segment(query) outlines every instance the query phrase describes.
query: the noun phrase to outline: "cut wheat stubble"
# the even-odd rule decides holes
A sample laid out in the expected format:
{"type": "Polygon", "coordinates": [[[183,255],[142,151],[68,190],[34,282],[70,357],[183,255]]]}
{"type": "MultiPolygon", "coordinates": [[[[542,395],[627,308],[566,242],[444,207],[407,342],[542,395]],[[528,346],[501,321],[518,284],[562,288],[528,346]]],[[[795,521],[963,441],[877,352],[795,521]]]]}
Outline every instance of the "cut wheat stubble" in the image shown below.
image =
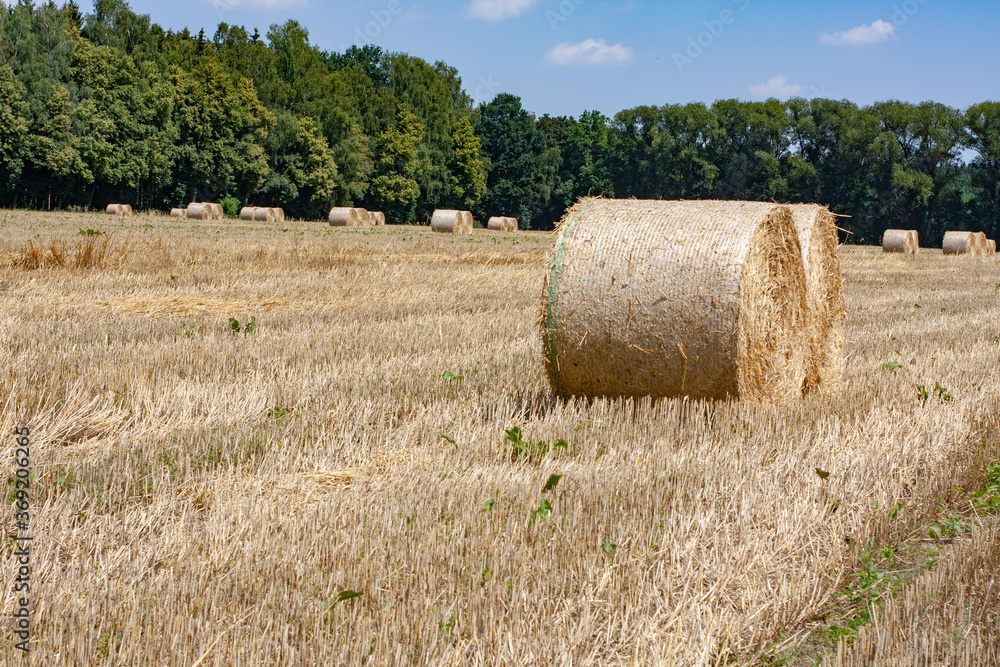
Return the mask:
{"type": "Polygon", "coordinates": [[[806,282],[801,248],[790,210],[784,206],[745,202],[679,202],[589,199],[576,204],[563,219],[542,293],[543,353],[551,385],[560,396],[688,396],[698,398],[742,397],[756,399],[800,397],[810,348],[804,344],[807,322],[806,282]]]}

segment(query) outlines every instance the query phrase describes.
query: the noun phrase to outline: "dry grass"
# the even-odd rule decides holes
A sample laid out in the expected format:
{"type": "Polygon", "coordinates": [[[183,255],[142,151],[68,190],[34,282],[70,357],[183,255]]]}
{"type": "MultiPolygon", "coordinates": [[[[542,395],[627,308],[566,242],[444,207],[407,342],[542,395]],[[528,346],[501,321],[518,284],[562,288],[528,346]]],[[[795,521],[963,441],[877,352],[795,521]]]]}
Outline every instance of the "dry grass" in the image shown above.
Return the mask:
{"type": "MultiPolygon", "coordinates": [[[[33,471],[33,653],[22,661],[4,638],[0,651],[6,664],[173,665],[455,664],[470,665],[756,664],[768,654],[802,645],[830,612],[869,542],[888,544],[960,503],[999,452],[997,364],[1000,266],[996,258],[943,258],[939,250],[904,259],[875,249],[843,249],[848,338],[843,389],[834,395],[780,406],[682,400],[556,401],[547,388],[535,316],[551,234],[441,236],[424,228],[334,229],[323,223],[266,223],[14,212],[3,226],[9,241],[0,287],[3,429],[31,426],[33,471]],[[78,229],[100,224],[109,249],[96,269],[47,260],[50,246],[72,249],[78,229]],[[35,267],[18,261],[30,247],[46,250],[35,267]],[[926,404],[914,387],[940,384],[951,400],[930,390],[926,404]],[[525,446],[516,448],[505,435],[520,427],[525,446]],[[344,590],[364,595],[335,603],[344,590]]],[[[1000,611],[971,578],[963,594],[987,610],[963,625],[995,617],[1000,611]]],[[[12,555],[3,545],[3,605],[12,609],[12,555]]],[[[13,475],[13,443],[5,440],[0,475],[13,475]]],[[[955,555],[995,553],[985,537],[955,555]]]]}

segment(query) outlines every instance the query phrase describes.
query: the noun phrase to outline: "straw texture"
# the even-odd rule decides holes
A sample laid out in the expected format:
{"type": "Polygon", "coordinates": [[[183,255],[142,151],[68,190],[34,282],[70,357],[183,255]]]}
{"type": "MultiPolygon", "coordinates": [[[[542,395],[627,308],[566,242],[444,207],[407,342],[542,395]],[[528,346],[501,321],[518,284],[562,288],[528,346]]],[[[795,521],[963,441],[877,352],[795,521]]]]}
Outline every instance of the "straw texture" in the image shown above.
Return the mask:
{"type": "Polygon", "coordinates": [[[996,240],[990,239],[988,241],[988,254],[996,254],[996,248],[997,244],[996,240]]]}
{"type": "Polygon", "coordinates": [[[215,220],[220,220],[224,219],[225,214],[222,205],[217,203],[211,203],[210,205],[212,209],[215,220]]]}
{"type": "Polygon", "coordinates": [[[172,208],[170,212],[170,217],[183,218],[187,218],[187,210],[183,208],[172,208]]]}
{"type": "Polygon", "coordinates": [[[546,277],[542,302],[544,357],[551,385],[559,396],[688,396],[700,398],[746,397],[751,399],[800,397],[805,374],[806,282],[800,245],[790,210],[784,206],[748,202],[607,200],[590,198],[581,200],[564,218],[546,277]]]}
{"type": "Polygon", "coordinates": [[[375,220],[375,226],[382,226],[386,225],[386,218],[384,212],[379,211],[373,213],[375,220]]]}
{"type": "Polygon", "coordinates": [[[846,310],[842,290],[842,277],[838,252],[838,241],[835,218],[826,206],[814,205],[794,205],[790,207],[801,247],[806,281],[806,295],[808,308],[806,316],[806,332],[810,347],[803,390],[808,393],[832,390],[840,386],[842,371],[846,310]]]}
{"type": "Polygon", "coordinates": [[[350,227],[357,227],[361,225],[362,209],[350,207],[335,207],[331,209],[328,217],[328,221],[331,226],[350,227]]]}
{"type": "Polygon", "coordinates": [[[256,208],[254,207],[243,207],[240,211],[240,220],[247,221],[253,220],[256,208]]]}
{"type": "Polygon", "coordinates": [[[518,230],[518,223],[517,219],[512,217],[507,217],[508,227],[507,231],[513,232],[518,230]]]}
{"type": "Polygon", "coordinates": [[[495,231],[508,231],[508,219],[505,217],[499,217],[495,216],[488,219],[487,229],[495,231]]]}
{"type": "Polygon", "coordinates": [[[431,220],[431,227],[433,231],[443,233],[465,234],[472,231],[472,215],[469,211],[447,210],[438,209],[434,213],[431,220]]]}
{"type": "Polygon", "coordinates": [[[273,209],[275,213],[275,220],[278,222],[284,222],[285,218],[285,214],[283,208],[277,207],[273,209]]]}
{"type": "Polygon", "coordinates": [[[883,252],[890,253],[898,253],[911,255],[916,254],[916,232],[912,230],[889,229],[884,233],[882,246],[883,252]]]}
{"type": "Polygon", "coordinates": [[[966,254],[975,254],[976,240],[973,232],[960,232],[952,231],[945,234],[943,242],[943,252],[945,255],[966,254]]]}

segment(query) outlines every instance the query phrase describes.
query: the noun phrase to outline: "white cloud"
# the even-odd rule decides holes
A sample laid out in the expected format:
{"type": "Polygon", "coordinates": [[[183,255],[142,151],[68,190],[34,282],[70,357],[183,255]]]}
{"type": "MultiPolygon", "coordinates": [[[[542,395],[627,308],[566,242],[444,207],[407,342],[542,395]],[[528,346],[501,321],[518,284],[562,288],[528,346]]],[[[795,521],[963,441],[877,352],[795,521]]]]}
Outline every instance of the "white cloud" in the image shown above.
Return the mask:
{"type": "Polygon", "coordinates": [[[202,1],[214,7],[219,11],[224,12],[239,9],[284,10],[295,7],[302,7],[308,5],[308,0],[204,0],[202,1]]]}
{"type": "Polygon", "coordinates": [[[820,33],[819,38],[820,42],[831,45],[840,46],[863,46],[891,41],[898,38],[895,24],[882,20],[877,20],[869,25],[862,25],[846,31],[830,33],[820,33]]]}
{"type": "Polygon", "coordinates": [[[519,16],[533,7],[537,0],[473,0],[466,8],[467,16],[492,21],[497,21],[519,16]]]}
{"type": "Polygon", "coordinates": [[[632,49],[621,44],[608,45],[605,40],[588,39],[576,44],[565,42],[554,47],[546,55],[546,61],[554,65],[563,66],[587,64],[592,65],[623,65],[631,63],[634,59],[634,53],[632,49]]]}
{"type": "Polygon", "coordinates": [[[767,98],[787,98],[795,95],[803,90],[803,86],[797,84],[789,83],[787,76],[775,76],[765,82],[753,85],[749,88],[751,94],[756,97],[767,98]]]}

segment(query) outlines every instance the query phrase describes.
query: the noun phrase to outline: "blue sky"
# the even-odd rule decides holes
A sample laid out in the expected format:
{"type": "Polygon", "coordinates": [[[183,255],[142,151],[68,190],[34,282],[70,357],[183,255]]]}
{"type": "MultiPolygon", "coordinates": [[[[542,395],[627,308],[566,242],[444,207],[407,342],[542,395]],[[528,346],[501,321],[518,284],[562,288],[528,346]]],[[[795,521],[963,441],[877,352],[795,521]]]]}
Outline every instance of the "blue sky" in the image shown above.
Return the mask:
{"type": "Polygon", "coordinates": [[[367,42],[434,61],[441,60],[458,69],[467,91],[478,101],[487,101],[500,92],[514,93],[533,114],[577,115],[586,110],[598,110],[610,116],[627,107],[731,98],[751,99],[824,96],[867,104],[881,100],[936,101],[963,108],[979,101],[1000,99],[1000,2],[993,0],[743,0],[465,0],[450,2],[439,0],[131,0],[133,11],[147,13],[165,29],[202,29],[210,36],[220,21],[259,29],[265,35],[269,26],[293,18],[308,28],[312,42],[324,49],[342,50],[351,44],[367,42]]]}

